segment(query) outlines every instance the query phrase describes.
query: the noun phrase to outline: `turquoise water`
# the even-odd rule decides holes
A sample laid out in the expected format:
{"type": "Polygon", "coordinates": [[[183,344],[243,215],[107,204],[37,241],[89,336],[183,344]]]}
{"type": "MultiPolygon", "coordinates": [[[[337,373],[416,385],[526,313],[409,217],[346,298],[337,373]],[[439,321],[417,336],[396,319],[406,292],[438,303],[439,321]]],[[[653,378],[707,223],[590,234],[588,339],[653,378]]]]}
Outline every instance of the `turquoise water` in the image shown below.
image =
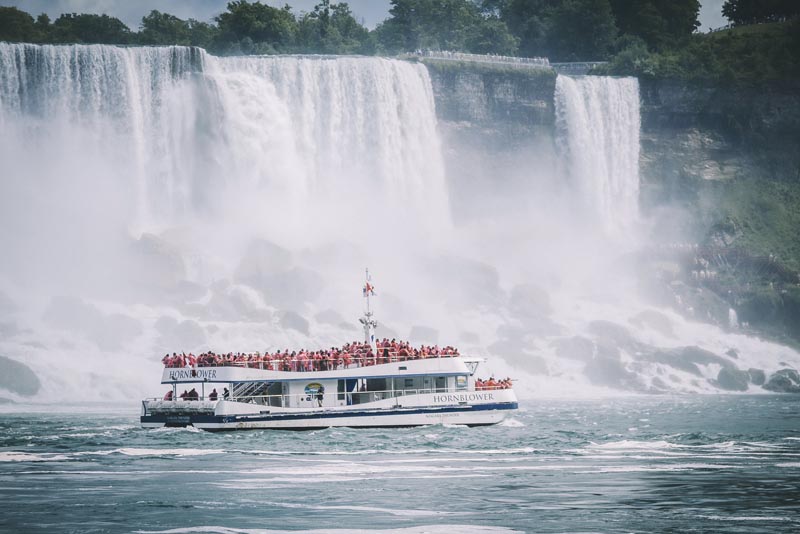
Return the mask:
{"type": "Polygon", "coordinates": [[[646,397],[575,402],[559,401],[526,402],[509,423],[486,428],[432,427],[383,430],[332,429],[307,432],[255,431],[214,434],[186,429],[143,430],[137,427],[136,406],[109,413],[82,406],[78,415],[62,409],[45,413],[8,413],[0,416],[0,530],[7,532],[188,532],[243,533],[296,531],[301,532],[637,532],[672,531],[723,532],[800,532],[800,397],[785,396],[672,397],[646,397]]]}

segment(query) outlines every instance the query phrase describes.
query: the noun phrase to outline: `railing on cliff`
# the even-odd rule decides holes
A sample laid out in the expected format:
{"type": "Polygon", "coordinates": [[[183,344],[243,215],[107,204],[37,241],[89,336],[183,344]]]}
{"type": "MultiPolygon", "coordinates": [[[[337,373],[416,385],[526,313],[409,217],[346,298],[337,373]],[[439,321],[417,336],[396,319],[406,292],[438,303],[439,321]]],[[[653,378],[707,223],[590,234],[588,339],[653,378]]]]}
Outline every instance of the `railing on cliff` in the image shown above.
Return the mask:
{"type": "Polygon", "coordinates": [[[562,62],[550,63],[550,66],[560,74],[573,75],[583,75],[587,74],[596,67],[605,65],[609,62],[599,61],[593,62],[562,62]]]}
{"type": "Polygon", "coordinates": [[[422,58],[446,61],[494,64],[515,68],[530,69],[550,69],[550,63],[548,59],[543,57],[533,57],[535,58],[506,56],[486,54],[487,55],[456,52],[423,50],[419,50],[408,56],[422,58]]]}

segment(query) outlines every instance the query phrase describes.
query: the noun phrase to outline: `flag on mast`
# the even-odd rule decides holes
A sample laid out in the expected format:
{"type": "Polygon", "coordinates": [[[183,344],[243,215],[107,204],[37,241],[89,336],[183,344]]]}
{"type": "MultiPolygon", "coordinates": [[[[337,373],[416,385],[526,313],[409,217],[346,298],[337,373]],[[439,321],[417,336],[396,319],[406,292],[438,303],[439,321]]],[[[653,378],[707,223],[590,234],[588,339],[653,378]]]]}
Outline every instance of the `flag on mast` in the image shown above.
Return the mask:
{"type": "Polygon", "coordinates": [[[369,281],[367,281],[362,289],[363,296],[366,297],[369,295],[375,295],[374,288],[375,287],[371,285],[369,281]]]}

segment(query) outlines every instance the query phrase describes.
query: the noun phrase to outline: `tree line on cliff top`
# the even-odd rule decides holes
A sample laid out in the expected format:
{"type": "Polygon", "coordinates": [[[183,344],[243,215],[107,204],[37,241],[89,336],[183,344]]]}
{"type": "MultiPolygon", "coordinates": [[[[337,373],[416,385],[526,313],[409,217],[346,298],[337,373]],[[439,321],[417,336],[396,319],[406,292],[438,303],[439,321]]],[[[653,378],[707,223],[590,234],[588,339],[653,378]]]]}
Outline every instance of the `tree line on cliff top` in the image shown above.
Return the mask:
{"type": "MultiPolygon", "coordinates": [[[[714,43],[697,34],[700,0],[392,0],[388,18],[371,31],[358,21],[347,3],[321,0],[312,11],[295,13],[288,5],[280,9],[257,1],[237,0],[228,3],[226,10],[209,22],[181,18],[154,10],[143,17],[137,32],[118,19],[107,15],[66,13],[52,21],[45,13],[35,17],[15,7],[0,7],[0,41],[56,43],[94,43],[144,45],[196,45],[218,55],[292,53],[350,54],[394,54],[424,49],[459,51],[486,54],[550,57],[552,61],[611,60],[614,73],[633,73],[646,76],[674,70],[682,63],[713,71],[720,56],[720,42],[714,43]]],[[[734,26],[797,19],[800,3],[796,0],[726,0],[722,11],[734,26]]],[[[744,43],[726,42],[722,46],[737,50],[755,47],[758,55],[794,53],[795,42],[790,38],[772,47],[754,42],[752,37],[744,43]]],[[[749,61],[758,63],[751,52],[749,61]]]]}

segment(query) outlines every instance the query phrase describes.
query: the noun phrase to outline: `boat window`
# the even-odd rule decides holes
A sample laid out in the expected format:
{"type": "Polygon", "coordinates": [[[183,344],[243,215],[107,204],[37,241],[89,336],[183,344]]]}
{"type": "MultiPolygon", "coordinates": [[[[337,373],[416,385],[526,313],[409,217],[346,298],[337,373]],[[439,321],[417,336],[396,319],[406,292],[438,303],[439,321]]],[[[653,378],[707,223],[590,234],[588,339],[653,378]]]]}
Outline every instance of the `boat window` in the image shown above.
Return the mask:
{"type": "Polygon", "coordinates": [[[467,378],[466,374],[461,376],[457,376],[456,379],[456,389],[459,390],[463,390],[467,389],[467,378]]]}
{"type": "Polygon", "coordinates": [[[436,377],[435,382],[435,388],[436,392],[443,392],[447,390],[446,377],[436,377]]]}

